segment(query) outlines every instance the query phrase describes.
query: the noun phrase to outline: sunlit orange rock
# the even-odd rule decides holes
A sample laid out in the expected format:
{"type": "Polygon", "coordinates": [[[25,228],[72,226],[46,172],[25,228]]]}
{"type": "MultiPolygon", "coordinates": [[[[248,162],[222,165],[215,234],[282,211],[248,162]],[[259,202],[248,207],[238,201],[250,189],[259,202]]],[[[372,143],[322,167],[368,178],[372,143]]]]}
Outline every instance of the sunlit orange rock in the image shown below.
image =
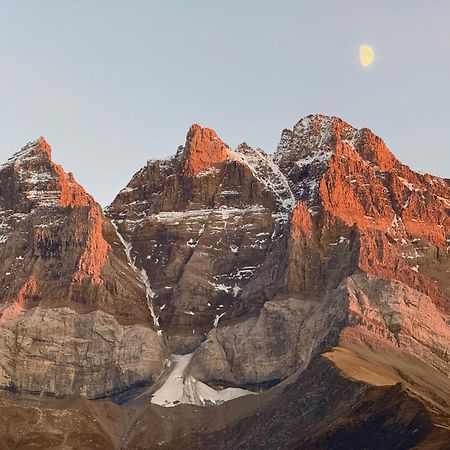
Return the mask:
{"type": "Polygon", "coordinates": [[[72,173],[66,173],[61,166],[52,161],[51,154],[51,147],[43,137],[40,137],[37,142],[36,151],[45,152],[48,156],[48,161],[52,169],[56,174],[58,185],[58,190],[60,193],[60,204],[63,206],[85,206],[94,204],[93,198],[88,194],[86,192],[82,186],[77,183],[72,173]]]}
{"type": "Polygon", "coordinates": [[[19,291],[17,296],[11,305],[5,308],[1,314],[0,319],[0,323],[12,319],[16,317],[25,309],[27,298],[33,295],[37,292],[37,281],[32,275],[28,280],[22,287],[19,291]]]}
{"type": "Polygon", "coordinates": [[[145,297],[145,290],[137,274],[120,259],[126,257],[119,244],[117,235],[109,220],[105,220],[101,208],[75,179],[71,173],[67,173],[51,159],[51,147],[43,137],[25,146],[0,167],[0,239],[2,243],[0,247],[0,303],[5,305],[14,304],[8,315],[22,308],[67,306],[83,312],[101,309],[122,318],[139,315],[140,319],[152,321],[145,297]],[[25,305],[15,300],[25,281],[33,276],[39,283],[39,295],[25,305]],[[111,251],[111,242],[118,247],[118,257],[111,251]],[[125,289],[124,285],[130,286],[131,290],[125,289]]]}
{"type": "Polygon", "coordinates": [[[311,216],[306,204],[303,202],[299,201],[294,209],[292,213],[291,222],[291,235],[293,238],[297,238],[302,235],[304,235],[310,238],[312,237],[313,227],[311,216]]]}
{"type": "Polygon", "coordinates": [[[228,152],[227,147],[216,134],[214,130],[207,128],[203,128],[198,123],[191,126],[187,135],[187,139],[185,149],[185,160],[184,165],[186,175],[195,176],[209,169],[215,165],[224,161],[228,156],[228,152]]]}
{"type": "Polygon", "coordinates": [[[101,276],[102,267],[107,258],[109,246],[103,236],[103,219],[101,211],[96,208],[91,208],[89,212],[89,224],[88,239],[85,250],[78,262],[78,269],[72,278],[76,282],[80,282],[87,277],[90,277],[95,284],[103,284],[103,280],[101,276]]]}
{"type": "MultiPolygon", "coordinates": [[[[285,130],[275,158],[286,175],[297,199],[306,203],[305,209],[315,212],[319,227],[314,235],[318,236],[317,245],[323,249],[321,258],[328,258],[342,239],[352,230],[358,234],[353,245],[357,252],[353,256],[359,269],[376,277],[400,281],[427,295],[444,310],[449,310],[448,289],[445,282],[445,268],[437,268],[448,259],[450,236],[450,180],[416,172],[399,162],[381,139],[366,128],[359,130],[334,117],[316,115],[304,118],[291,130],[285,130]],[[428,272],[437,279],[429,279],[428,272]]],[[[299,236],[299,221],[302,216],[296,208],[292,216],[292,237],[299,236]]]]}

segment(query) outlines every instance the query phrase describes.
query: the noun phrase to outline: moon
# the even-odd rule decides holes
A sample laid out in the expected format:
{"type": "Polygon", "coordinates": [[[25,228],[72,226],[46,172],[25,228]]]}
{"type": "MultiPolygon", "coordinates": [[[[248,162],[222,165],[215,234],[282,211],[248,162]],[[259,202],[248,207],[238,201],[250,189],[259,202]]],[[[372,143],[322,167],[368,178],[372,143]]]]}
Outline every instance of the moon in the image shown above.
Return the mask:
{"type": "Polygon", "coordinates": [[[366,45],[361,45],[359,50],[360,62],[363,67],[367,67],[371,65],[373,63],[374,59],[374,52],[372,48],[370,46],[366,45]]]}

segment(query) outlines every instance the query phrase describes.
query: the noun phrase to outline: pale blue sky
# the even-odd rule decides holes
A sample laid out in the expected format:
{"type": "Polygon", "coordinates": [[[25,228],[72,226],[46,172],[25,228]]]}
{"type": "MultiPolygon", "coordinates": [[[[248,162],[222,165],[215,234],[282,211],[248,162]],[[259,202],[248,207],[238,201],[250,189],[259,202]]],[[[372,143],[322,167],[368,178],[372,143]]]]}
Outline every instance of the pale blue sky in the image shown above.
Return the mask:
{"type": "Polygon", "coordinates": [[[70,172],[105,206],[147,160],[170,155],[184,142],[187,129],[194,122],[213,128],[232,147],[244,141],[273,153],[283,128],[289,127],[306,114],[319,112],[338,116],[358,127],[368,127],[381,136],[398,157],[413,168],[450,178],[450,1],[432,1],[392,0],[231,1],[35,0],[0,0],[0,119],[2,126],[0,157],[3,161],[28,141],[44,135],[52,146],[54,159],[70,172]],[[363,70],[358,61],[358,48],[363,42],[373,46],[377,59],[372,67],[363,70]]]}

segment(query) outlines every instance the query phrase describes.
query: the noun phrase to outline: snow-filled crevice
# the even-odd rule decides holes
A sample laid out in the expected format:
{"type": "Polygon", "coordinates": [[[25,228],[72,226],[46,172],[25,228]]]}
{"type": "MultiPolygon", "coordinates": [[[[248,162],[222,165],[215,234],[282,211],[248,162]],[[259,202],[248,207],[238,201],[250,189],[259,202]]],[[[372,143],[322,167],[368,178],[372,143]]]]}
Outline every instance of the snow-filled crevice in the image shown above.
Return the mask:
{"type": "Polygon", "coordinates": [[[127,260],[129,264],[132,269],[137,275],[139,280],[144,284],[146,292],[146,297],[147,305],[154,323],[155,327],[159,328],[159,316],[155,315],[153,304],[153,299],[155,295],[153,291],[147,274],[144,268],[138,268],[135,262],[135,258],[133,258],[131,254],[132,248],[132,244],[126,241],[125,239],[118,230],[118,228],[114,221],[111,221],[113,226],[120,241],[124,247],[127,260]]]}

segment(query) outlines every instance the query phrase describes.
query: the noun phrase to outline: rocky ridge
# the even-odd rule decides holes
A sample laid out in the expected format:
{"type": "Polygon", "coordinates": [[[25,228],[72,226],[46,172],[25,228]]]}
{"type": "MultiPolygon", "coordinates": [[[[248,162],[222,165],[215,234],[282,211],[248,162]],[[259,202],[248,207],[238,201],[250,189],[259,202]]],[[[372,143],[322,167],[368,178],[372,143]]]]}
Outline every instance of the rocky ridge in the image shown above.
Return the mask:
{"type": "Polygon", "coordinates": [[[230,319],[259,307],[270,297],[272,286],[280,274],[274,263],[277,252],[281,252],[285,243],[282,231],[286,225],[294,200],[287,181],[268,155],[245,144],[232,151],[210,130],[194,125],[188,132],[186,143],[173,158],[163,161],[151,161],[137,173],[107,209],[107,213],[131,247],[137,266],[145,271],[152,282],[155,311],[162,329],[166,331],[174,350],[185,352],[193,349],[204,339],[204,334],[226,317],[230,319]]]}

